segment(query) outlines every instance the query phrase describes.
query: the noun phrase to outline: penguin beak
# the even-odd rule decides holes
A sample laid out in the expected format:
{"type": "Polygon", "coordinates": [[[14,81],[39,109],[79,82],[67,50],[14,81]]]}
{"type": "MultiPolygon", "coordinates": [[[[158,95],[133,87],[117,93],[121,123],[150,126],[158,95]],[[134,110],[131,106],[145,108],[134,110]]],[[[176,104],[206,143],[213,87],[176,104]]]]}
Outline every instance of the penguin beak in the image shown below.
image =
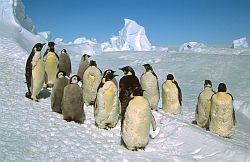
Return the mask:
{"type": "Polygon", "coordinates": [[[46,43],[41,44],[44,46],[46,43]]]}
{"type": "Polygon", "coordinates": [[[120,76],[115,74],[113,75],[114,77],[118,76],[120,76]]]}

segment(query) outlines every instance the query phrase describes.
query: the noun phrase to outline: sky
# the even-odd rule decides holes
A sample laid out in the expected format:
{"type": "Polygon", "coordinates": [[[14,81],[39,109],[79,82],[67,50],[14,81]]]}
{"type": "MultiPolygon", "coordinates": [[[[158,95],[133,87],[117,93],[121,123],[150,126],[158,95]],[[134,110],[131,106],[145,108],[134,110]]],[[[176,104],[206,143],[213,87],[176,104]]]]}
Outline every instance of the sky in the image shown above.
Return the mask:
{"type": "Polygon", "coordinates": [[[85,37],[89,39],[94,38],[100,43],[108,41],[111,36],[117,35],[124,25],[124,18],[132,19],[145,28],[146,34],[152,45],[180,44],[191,41],[202,42],[206,44],[231,44],[233,40],[242,37],[247,37],[248,41],[250,38],[250,0],[172,0],[85,0],[23,0],[25,7],[26,15],[32,19],[38,32],[45,31],[51,31],[53,40],[58,37],[63,38],[64,42],[74,41],[76,38],[85,37]]]}

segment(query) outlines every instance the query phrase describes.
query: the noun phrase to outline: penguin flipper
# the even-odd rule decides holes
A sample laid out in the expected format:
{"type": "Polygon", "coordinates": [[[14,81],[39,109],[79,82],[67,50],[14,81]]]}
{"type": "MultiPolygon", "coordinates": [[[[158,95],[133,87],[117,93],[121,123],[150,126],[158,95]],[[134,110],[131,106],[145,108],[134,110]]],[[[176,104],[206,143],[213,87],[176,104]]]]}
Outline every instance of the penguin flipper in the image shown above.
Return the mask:
{"type": "Polygon", "coordinates": [[[233,114],[232,112],[233,120],[233,125],[235,126],[236,123],[235,112],[233,107],[233,114]]]}
{"type": "Polygon", "coordinates": [[[156,129],[156,122],[154,117],[152,113],[151,114],[151,122],[153,130],[154,132],[156,129]]]}
{"type": "Polygon", "coordinates": [[[177,82],[175,81],[172,82],[176,85],[176,86],[178,90],[178,97],[180,105],[182,106],[182,93],[180,88],[177,82]]]}

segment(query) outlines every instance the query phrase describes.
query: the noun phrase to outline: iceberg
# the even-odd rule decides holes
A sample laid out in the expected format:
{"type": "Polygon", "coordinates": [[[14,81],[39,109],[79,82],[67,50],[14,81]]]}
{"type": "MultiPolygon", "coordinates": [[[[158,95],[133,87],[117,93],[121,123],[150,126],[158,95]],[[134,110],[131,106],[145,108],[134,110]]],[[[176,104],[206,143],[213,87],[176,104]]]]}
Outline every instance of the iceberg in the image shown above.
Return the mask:
{"type": "Polygon", "coordinates": [[[30,48],[30,44],[34,44],[38,42],[47,42],[50,37],[50,33],[49,32],[45,32],[37,33],[35,29],[35,26],[32,21],[25,13],[25,8],[22,1],[20,0],[0,0],[0,36],[7,37],[15,38],[17,42],[19,42],[25,50],[30,51],[31,47],[30,48]]]}
{"type": "Polygon", "coordinates": [[[190,51],[197,52],[201,52],[203,47],[206,47],[205,44],[196,42],[189,42],[182,44],[179,48],[180,53],[182,51],[190,51]]]}
{"type": "Polygon", "coordinates": [[[246,39],[246,37],[243,37],[235,40],[233,40],[232,47],[233,48],[248,48],[248,43],[246,39]]]}
{"type": "Polygon", "coordinates": [[[144,27],[141,26],[136,22],[132,20],[128,19],[124,19],[125,24],[123,28],[119,31],[119,36],[112,36],[109,41],[110,42],[103,42],[101,46],[103,51],[148,51],[152,49],[151,43],[149,41],[146,35],[144,27]]]}

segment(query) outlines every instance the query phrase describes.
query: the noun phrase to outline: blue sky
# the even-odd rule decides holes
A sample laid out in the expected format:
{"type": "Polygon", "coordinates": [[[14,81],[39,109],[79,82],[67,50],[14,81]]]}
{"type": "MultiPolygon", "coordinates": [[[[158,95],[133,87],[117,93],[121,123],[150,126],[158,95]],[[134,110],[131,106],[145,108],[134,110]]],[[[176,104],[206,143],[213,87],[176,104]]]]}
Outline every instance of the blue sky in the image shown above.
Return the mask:
{"type": "Polygon", "coordinates": [[[146,34],[150,42],[154,45],[181,44],[185,42],[192,41],[202,42],[206,44],[231,44],[233,40],[244,36],[250,39],[250,0],[121,0],[34,0],[23,0],[25,7],[26,14],[31,18],[36,26],[37,31],[46,31],[48,30],[52,32],[52,38],[61,37],[65,42],[72,41],[79,37],[96,38],[100,43],[108,40],[112,35],[118,35],[118,31],[121,30],[124,24],[124,18],[128,18],[134,20],[145,28],[146,34]]]}

